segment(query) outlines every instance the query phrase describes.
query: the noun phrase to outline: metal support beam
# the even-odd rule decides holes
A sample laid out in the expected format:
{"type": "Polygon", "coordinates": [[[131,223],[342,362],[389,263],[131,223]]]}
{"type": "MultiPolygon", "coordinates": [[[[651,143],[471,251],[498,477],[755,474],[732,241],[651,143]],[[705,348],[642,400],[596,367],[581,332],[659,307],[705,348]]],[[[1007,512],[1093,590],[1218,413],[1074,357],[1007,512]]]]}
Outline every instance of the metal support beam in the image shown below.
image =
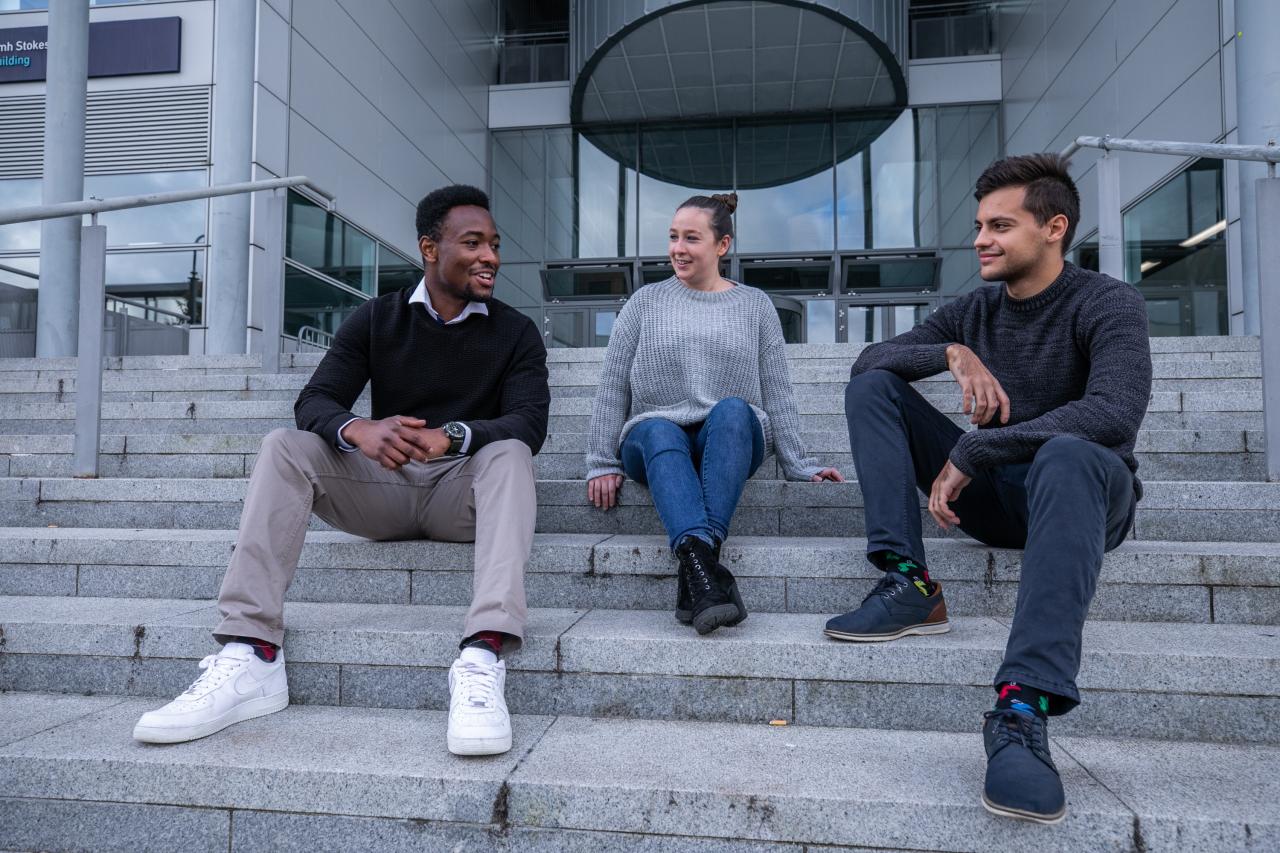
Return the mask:
{"type": "Polygon", "coordinates": [[[270,373],[279,373],[281,364],[281,340],[283,332],[284,283],[284,258],[286,215],[286,189],[275,189],[269,197],[266,206],[266,235],[264,267],[267,272],[266,280],[258,283],[263,289],[258,303],[262,311],[262,331],[259,337],[262,369],[270,373]]]}
{"type": "Polygon", "coordinates": [[[1121,197],[1118,157],[1104,149],[1096,165],[1098,180],[1098,227],[1099,271],[1121,281],[1125,280],[1122,226],[1121,197]]]}
{"type": "Polygon", "coordinates": [[[73,476],[80,478],[96,478],[98,474],[102,385],[102,361],[104,330],[106,226],[94,225],[83,227],[80,238],[79,303],[79,353],[77,366],[75,439],[74,444],[73,476]]]}
{"type": "MultiPolygon", "coordinates": [[[[224,0],[215,5],[213,114],[211,183],[215,185],[248,181],[251,177],[257,3],[250,0],[224,0]]],[[[208,353],[245,353],[248,339],[248,314],[251,200],[243,194],[216,199],[210,203],[210,245],[205,297],[208,353]]]]}
{"type": "MultiPolygon", "coordinates": [[[[1223,69],[1227,73],[1235,72],[1237,139],[1242,144],[1265,145],[1271,140],[1280,140],[1280,39],[1280,4],[1273,0],[1234,0],[1235,28],[1238,36],[1234,39],[1235,69],[1223,69]]],[[[1261,259],[1265,243],[1277,239],[1275,230],[1258,238],[1263,232],[1254,230],[1251,224],[1255,218],[1256,182],[1264,177],[1263,167],[1248,163],[1240,163],[1238,188],[1241,222],[1241,286],[1242,306],[1232,306],[1232,312],[1243,311],[1243,329],[1246,334],[1258,334],[1262,327],[1260,302],[1261,282],[1266,273],[1261,259]]]]}
{"type": "Polygon", "coordinates": [[[1268,479],[1273,482],[1280,481],[1280,242],[1276,239],[1280,231],[1280,178],[1271,177],[1256,181],[1256,213],[1258,264],[1259,315],[1260,319],[1265,448],[1268,479]]]}
{"type": "MultiPolygon", "coordinates": [[[[84,154],[89,32],[89,0],[61,0],[52,4],[48,14],[48,34],[46,103],[43,150],[42,201],[46,204],[82,200],[84,185],[84,154]]],[[[37,357],[59,357],[77,354],[77,301],[79,288],[81,224],[77,217],[42,222],[37,317],[36,350],[37,357]]]]}

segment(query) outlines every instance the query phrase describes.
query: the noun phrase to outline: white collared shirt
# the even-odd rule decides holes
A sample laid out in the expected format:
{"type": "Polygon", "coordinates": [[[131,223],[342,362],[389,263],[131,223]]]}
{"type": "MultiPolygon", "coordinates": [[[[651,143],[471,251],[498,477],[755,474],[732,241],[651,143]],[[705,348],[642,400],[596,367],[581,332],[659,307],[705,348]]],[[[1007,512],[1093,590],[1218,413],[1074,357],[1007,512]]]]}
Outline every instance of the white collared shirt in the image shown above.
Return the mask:
{"type": "MultiPolygon", "coordinates": [[[[418,303],[423,304],[431,318],[442,325],[454,325],[462,322],[474,314],[489,315],[488,307],[484,303],[469,301],[462,311],[453,320],[443,321],[431,302],[429,293],[423,277],[408,300],[410,304],[418,303]]],[[[346,426],[361,418],[352,418],[340,427],[337,434],[337,444],[339,449],[349,453],[358,449],[343,439],[342,432],[346,426]]],[[[471,440],[471,431],[469,425],[462,423],[465,433],[459,454],[467,454],[471,440]]]]}

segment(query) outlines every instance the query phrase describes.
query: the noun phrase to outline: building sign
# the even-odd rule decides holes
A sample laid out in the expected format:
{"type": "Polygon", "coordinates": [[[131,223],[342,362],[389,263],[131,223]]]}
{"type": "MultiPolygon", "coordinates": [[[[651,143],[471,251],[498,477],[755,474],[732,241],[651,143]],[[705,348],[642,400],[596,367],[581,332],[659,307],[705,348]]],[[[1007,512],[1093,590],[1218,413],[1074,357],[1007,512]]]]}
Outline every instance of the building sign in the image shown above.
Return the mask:
{"type": "MultiPolygon", "coordinates": [[[[181,38],[181,18],[176,17],[92,22],[89,28],[88,76],[92,78],[178,72],[180,68],[181,38]]],[[[48,55],[47,26],[0,29],[0,83],[35,81],[45,81],[48,55]]]]}

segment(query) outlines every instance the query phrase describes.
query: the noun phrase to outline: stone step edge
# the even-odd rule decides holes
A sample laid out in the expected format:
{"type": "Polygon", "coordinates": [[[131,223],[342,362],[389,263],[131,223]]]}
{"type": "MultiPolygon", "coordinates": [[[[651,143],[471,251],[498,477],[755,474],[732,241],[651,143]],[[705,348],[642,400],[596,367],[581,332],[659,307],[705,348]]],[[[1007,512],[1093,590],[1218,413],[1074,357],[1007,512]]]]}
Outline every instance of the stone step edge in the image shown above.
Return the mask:
{"type": "MultiPolygon", "coordinates": [[[[531,609],[525,648],[507,662],[513,670],[565,674],[688,677],[894,684],[988,685],[1005,651],[1010,620],[985,617],[953,617],[950,633],[889,643],[845,643],[826,638],[821,631],[827,616],[814,614],[755,614],[736,629],[722,629],[709,641],[674,620],[669,611],[531,609]]],[[[1087,622],[1079,683],[1082,690],[1234,697],[1280,697],[1280,638],[1266,625],[1087,622]],[[1240,670],[1251,672],[1246,684],[1237,676],[1240,670]]],[[[50,664],[57,655],[140,660],[200,659],[215,648],[209,633],[219,620],[214,603],[188,600],[39,597],[0,597],[6,656],[39,655],[50,664]]],[[[367,605],[288,603],[285,612],[285,655],[294,664],[448,668],[454,659],[466,607],[434,605],[367,605]]]]}
{"type": "MultiPolygon", "coordinates": [[[[73,565],[151,567],[183,566],[225,569],[237,532],[229,529],[170,529],[0,527],[0,565],[73,565]]],[[[1105,555],[1100,582],[1280,588],[1280,542],[1195,542],[1129,540],[1105,555]]],[[[725,543],[724,561],[737,576],[758,578],[875,579],[877,572],[864,558],[866,537],[796,537],[734,536],[725,543]]],[[[527,572],[531,574],[612,575],[674,577],[675,562],[662,535],[536,533],[527,572]]],[[[336,531],[307,531],[299,570],[472,572],[473,544],[420,540],[379,542],[336,531]]],[[[1018,582],[1023,551],[991,547],[970,539],[924,539],[934,577],[943,581],[1018,582]]]]}
{"type": "MultiPolygon", "coordinates": [[[[0,748],[0,765],[13,783],[9,796],[268,812],[349,815],[410,820],[416,848],[429,820],[466,822],[502,834],[525,827],[636,833],[667,838],[709,838],[924,849],[1042,850],[1047,829],[986,814],[979,803],[983,762],[978,735],[794,726],[611,720],[571,717],[515,717],[513,752],[491,760],[461,759],[443,754],[444,713],[303,707],[243,723],[211,740],[158,749],[125,743],[119,735],[150,703],[102,696],[36,725],[37,731],[0,748]],[[839,755],[858,756],[858,773],[851,775],[839,755]],[[910,800],[900,800],[893,791],[910,791],[910,800]]],[[[1280,750],[1070,736],[1051,740],[1070,803],[1067,821],[1052,830],[1056,849],[1160,850],[1178,843],[1201,849],[1241,848],[1276,836],[1274,767],[1280,750]],[[1219,799],[1218,778],[1241,778],[1233,808],[1206,814],[1205,803],[1219,799]],[[1149,795],[1150,778],[1165,779],[1158,796],[1149,795]]],[[[0,698],[1,707],[22,706],[31,717],[54,698],[24,694],[0,698]]]]}

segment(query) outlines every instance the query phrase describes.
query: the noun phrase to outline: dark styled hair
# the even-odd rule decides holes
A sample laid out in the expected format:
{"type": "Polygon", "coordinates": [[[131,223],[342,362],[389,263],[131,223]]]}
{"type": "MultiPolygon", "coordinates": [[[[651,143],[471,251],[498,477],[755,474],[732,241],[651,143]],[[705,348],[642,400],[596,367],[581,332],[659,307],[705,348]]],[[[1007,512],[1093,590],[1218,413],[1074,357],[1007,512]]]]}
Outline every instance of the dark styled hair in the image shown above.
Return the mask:
{"type": "Polygon", "coordinates": [[[460,206],[476,206],[489,210],[489,198],[482,190],[470,185],[455,184],[434,190],[424,197],[418,204],[416,214],[416,227],[418,238],[426,236],[435,241],[439,241],[441,237],[441,227],[448,213],[452,208],[460,206]]]}
{"type": "Polygon", "coordinates": [[[738,197],[735,191],[724,194],[714,194],[710,196],[695,195],[683,202],[677,209],[694,208],[706,210],[710,214],[711,226],[717,242],[726,235],[732,238],[734,234],[732,216],[738,205],[738,197]]]}
{"type": "Polygon", "coordinates": [[[993,191],[1007,187],[1020,186],[1026,188],[1023,206],[1042,225],[1058,213],[1066,216],[1068,223],[1062,242],[1063,254],[1070,250],[1080,215],[1080,195],[1069,173],[1067,158],[1051,152],[1005,157],[993,163],[981,174],[976,183],[975,199],[980,200],[993,191]]]}

